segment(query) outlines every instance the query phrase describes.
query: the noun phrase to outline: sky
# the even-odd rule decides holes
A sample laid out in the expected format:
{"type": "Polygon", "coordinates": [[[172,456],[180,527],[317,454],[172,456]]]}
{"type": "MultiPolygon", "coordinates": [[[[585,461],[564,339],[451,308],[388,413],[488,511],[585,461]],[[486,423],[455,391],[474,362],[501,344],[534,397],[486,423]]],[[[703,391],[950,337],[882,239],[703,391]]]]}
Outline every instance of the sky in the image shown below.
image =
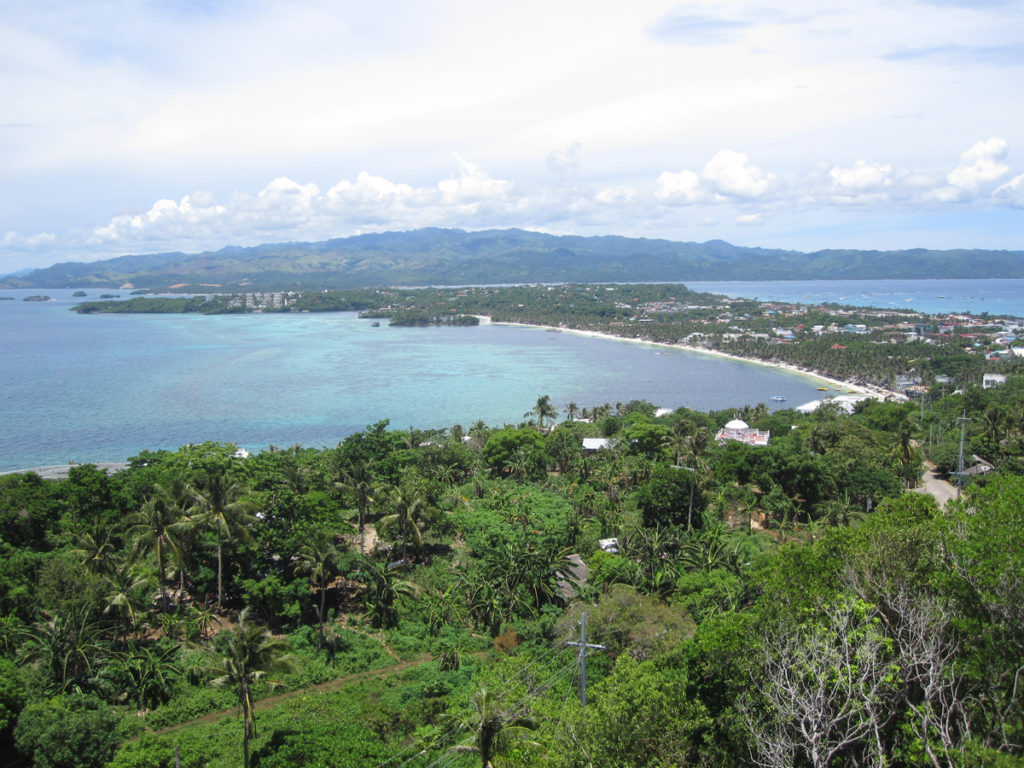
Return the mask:
{"type": "Polygon", "coordinates": [[[429,226],[481,229],[515,227],[559,234],[607,234],[795,249],[1024,248],[1024,0],[718,0],[714,2],[643,0],[449,0],[163,0],[0,0],[0,275],[63,261],[90,261],[124,254],[210,250],[232,245],[303,241],[429,226]]]}

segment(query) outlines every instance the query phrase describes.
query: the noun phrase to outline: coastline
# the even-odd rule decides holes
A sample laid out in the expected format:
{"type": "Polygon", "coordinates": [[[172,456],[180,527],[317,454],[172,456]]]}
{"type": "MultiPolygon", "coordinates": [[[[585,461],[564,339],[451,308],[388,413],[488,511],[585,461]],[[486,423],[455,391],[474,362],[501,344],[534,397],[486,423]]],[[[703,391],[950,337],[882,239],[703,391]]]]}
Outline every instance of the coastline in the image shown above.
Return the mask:
{"type": "Polygon", "coordinates": [[[68,479],[70,470],[74,467],[89,464],[105,472],[109,475],[125,469],[129,466],[128,462],[77,462],[71,464],[40,466],[21,469],[0,471],[0,476],[18,474],[34,473],[46,480],[68,479]]]}
{"type": "Polygon", "coordinates": [[[816,371],[808,371],[793,364],[767,361],[679,343],[656,342],[639,338],[631,338],[603,332],[518,322],[496,321],[487,316],[478,316],[481,323],[538,329],[539,330],[563,332],[605,340],[641,344],[692,353],[728,359],[796,373],[843,389],[845,393],[857,394],[881,400],[891,399],[906,401],[905,395],[877,386],[856,384],[830,376],[826,372],[816,371]]]}

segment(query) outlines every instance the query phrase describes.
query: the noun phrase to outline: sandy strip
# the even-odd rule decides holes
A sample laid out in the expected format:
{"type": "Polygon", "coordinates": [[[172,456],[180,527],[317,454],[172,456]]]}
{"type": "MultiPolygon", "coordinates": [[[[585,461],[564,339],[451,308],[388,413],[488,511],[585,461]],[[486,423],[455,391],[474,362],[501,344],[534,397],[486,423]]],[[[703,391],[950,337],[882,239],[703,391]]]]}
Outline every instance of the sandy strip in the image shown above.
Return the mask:
{"type": "Polygon", "coordinates": [[[84,464],[91,464],[97,468],[109,474],[126,469],[130,465],[125,462],[84,462],[80,464],[57,465],[13,470],[0,472],[0,475],[34,473],[45,479],[55,480],[68,478],[70,469],[74,466],[80,466],[84,464]]]}
{"type": "MultiPolygon", "coordinates": [[[[626,342],[660,347],[703,355],[719,357],[793,372],[835,386],[852,393],[874,397],[881,400],[890,399],[906,401],[906,396],[877,386],[856,384],[830,376],[821,371],[808,371],[792,364],[768,361],[746,357],[684,344],[656,342],[639,338],[631,338],[603,332],[512,322],[493,322],[490,317],[480,316],[481,322],[489,324],[513,326],[563,332],[611,341],[626,342]]],[[[823,400],[831,395],[822,393],[823,400]]]]}

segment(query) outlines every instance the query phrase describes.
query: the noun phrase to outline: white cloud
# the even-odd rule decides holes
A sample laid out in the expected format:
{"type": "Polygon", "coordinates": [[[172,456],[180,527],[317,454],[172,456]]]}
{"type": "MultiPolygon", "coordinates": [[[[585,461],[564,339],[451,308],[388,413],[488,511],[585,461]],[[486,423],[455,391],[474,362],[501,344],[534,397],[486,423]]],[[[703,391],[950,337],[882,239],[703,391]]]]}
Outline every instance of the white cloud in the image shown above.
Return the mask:
{"type": "Polygon", "coordinates": [[[545,160],[546,168],[550,171],[558,173],[573,172],[579,169],[582,146],[581,142],[575,142],[564,149],[560,150],[554,150],[548,154],[545,160]]]}
{"type": "Polygon", "coordinates": [[[962,154],[960,164],[948,175],[948,181],[953,186],[973,191],[998,181],[1009,172],[1009,166],[1003,162],[1008,150],[1007,143],[1002,139],[994,137],[984,141],[980,141],[962,154]]]}
{"type": "Polygon", "coordinates": [[[44,247],[56,242],[56,235],[50,233],[42,233],[26,236],[21,235],[14,231],[7,231],[0,240],[0,247],[12,249],[29,250],[44,247]]]}
{"type": "Polygon", "coordinates": [[[504,196],[512,186],[512,182],[493,178],[489,175],[478,165],[467,162],[463,158],[456,156],[460,166],[460,176],[455,179],[447,179],[437,183],[444,203],[471,204],[487,199],[504,196]]]}
{"type": "Polygon", "coordinates": [[[853,168],[842,168],[835,166],[829,172],[829,177],[834,187],[839,191],[856,193],[876,190],[890,186],[892,182],[892,166],[866,162],[859,159],[853,168]]]}
{"type": "Polygon", "coordinates": [[[1008,143],[1000,138],[994,137],[987,140],[980,141],[961,154],[961,162],[947,176],[948,185],[934,190],[931,197],[941,202],[962,202],[990,192],[1010,171],[1009,165],[1003,161],[1008,153],[1008,143]]]}
{"type": "Polygon", "coordinates": [[[706,195],[700,187],[700,178],[696,172],[685,170],[677,173],[669,171],[664,171],[658,176],[656,194],[658,198],[671,200],[676,199],[689,203],[697,202],[704,199],[706,195]]]}
{"type": "Polygon", "coordinates": [[[636,189],[629,187],[605,187],[598,190],[594,196],[594,200],[603,205],[620,205],[636,199],[637,195],[636,189]]]}
{"type": "Polygon", "coordinates": [[[688,169],[678,172],[664,171],[657,177],[655,196],[670,202],[697,203],[717,198],[742,198],[751,200],[764,197],[778,186],[778,177],[750,163],[747,154],[723,148],[709,160],[699,174],[688,169]]]}
{"type": "Polygon", "coordinates": [[[787,219],[808,215],[812,222],[841,215],[873,217],[901,209],[934,212],[936,203],[961,200],[967,186],[977,180],[976,200],[1004,208],[1024,207],[1024,173],[988,192],[1004,176],[1009,144],[1001,139],[978,143],[962,155],[955,174],[933,169],[897,168],[891,163],[861,159],[849,165],[819,162],[808,173],[786,176],[770,173],[753,164],[746,153],[725,149],[715,152],[701,170],[663,171],[655,178],[636,184],[575,179],[571,185],[526,183],[493,174],[482,165],[456,155],[457,173],[433,182],[426,180],[416,185],[363,171],[328,187],[280,176],[253,193],[237,192],[220,201],[212,193],[199,191],[176,200],[160,199],[140,213],[120,215],[81,234],[20,236],[11,231],[0,240],[6,251],[60,249],[62,257],[170,250],[209,250],[232,244],[328,239],[363,232],[439,226],[473,229],[512,227],[539,228],[568,233],[614,233],[687,239],[689,228],[716,220],[716,238],[744,237],[742,228],[759,225],[765,234],[787,219]],[[966,186],[953,187],[950,176],[966,186]]]}
{"type": "Polygon", "coordinates": [[[993,197],[1000,200],[1004,200],[1015,207],[1024,208],[1024,174],[1021,174],[997,188],[993,193],[993,197]]]}
{"type": "Polygon", "coordinates": [[[720,195],[748,198],[758,198],[763,196],[775,185],[777,178],[774,174],[766,173],[760,168],[749,163],[748,155],[723,148],[705,166],[701,173],[701,179],[711,190],[720,195]]]}

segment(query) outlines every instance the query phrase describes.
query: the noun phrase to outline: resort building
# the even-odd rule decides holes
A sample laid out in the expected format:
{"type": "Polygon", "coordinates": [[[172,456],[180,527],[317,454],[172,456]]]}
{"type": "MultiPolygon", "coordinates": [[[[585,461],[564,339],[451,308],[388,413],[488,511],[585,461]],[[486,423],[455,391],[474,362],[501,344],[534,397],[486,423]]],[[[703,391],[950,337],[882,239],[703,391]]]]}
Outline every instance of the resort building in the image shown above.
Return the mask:
{"type": "Polygon", "coordinates": [[[767,446],[770,436],[770,432],[749,427],[745,422],[739,419],[734,419],[726,424],[716,435],[716,439],[720,444],[730,440],[742,442],[752,446],[767,446]]]}

